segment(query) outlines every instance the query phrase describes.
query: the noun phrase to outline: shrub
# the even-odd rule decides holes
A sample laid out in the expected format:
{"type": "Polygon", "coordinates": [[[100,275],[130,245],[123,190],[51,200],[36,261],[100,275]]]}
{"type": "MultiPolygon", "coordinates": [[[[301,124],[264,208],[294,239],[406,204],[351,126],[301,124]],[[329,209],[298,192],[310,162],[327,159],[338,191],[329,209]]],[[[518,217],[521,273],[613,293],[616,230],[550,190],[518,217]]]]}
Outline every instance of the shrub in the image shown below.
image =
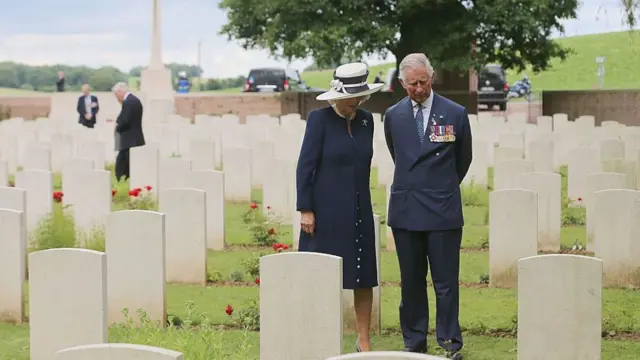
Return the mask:
{"type": "Polygon", "coordinates": [[[252,347],[249,341],[249,331],[245,331],[239,343],[230,345],[224,337],[225,332],[221,332],[218,325],[214,324],[206,315],[198,312],[193,302],[187,302],[185,306],[185,318],[177,320],[169,316],[169,324],[177,324],[163,329],[157,321],[151,321],[143,310],[137,310],[137,317],[140,325],[135,324],[134,319],[124,309],[125,321],[113,326],[110,332],[110,342],[119,342],[155,346],[182,352],[185,359],[194,360],[226,359],[237,360],[257,360],[257,356],[252,356],[252,347]]]}
{"type": "Polygon", "coordinates": [[[42,219],[33,233],[30,240],[30,251],[39,251],[56,248],[72,248],[76,247],[75,223],[73,217],[68,211],[68,207],[56,202],[53,207],[53,211],[42,219]]]}
{"type": "Polygon", "coordinates": [[[0,105],[0,121],[10,119],[12,116],[12,111],[11,107],[3,105],[0,105]]]}
{"type": "Polygon", "coordinates": [[[570,199],[563,200],[562,205],[562,225],[569,225],[580,226],[586,224],[586,210],[584,206],[582,198],[577,198],[575,201],[570,199]]]}
{"type": "Polygon", "coordinates": [[[246,331],[260,331],[260,315],[259,302],[256,300],[252,300],[246,308],[241,309],[236,312],[231,305],[228,305],[225,310],[227,314],[232,320],[235,323],[246,331]],[[236,315],[233,315],[235,311],[236,315]]]}
{"type": "MultiPolygon", "coordinates": [[[[143,188],[135,188],[127,192],[128,196],[127,200],[124,204],[126,210],[144,210],[157,211],[157,203],[156,198],[151,191],[152,187],[147,185],[143,188]]],[[[117,193],[114,195],[117,196],[117,193]]],[[[113,191],[112,194],[113,197],[113,191]]]]}
{"type": "Polygon", "coordinates": [[[256,278],[260,276],[260,257],[264,255],[262,253],[260,256],[246,259],[242,260],[241,264],[242,264],[245,269],[246,272],[250,278],[256,278]]]}
{"type": "Polygon", "coordinates": [[[488,194],[486,186],[485,187],[478,185],[472,180],[469,185],[462,185],[460,189],[461,189],[462,204],[465,206],[488,206],[488,194]]]}
{"type": "Polygon", "coordinates": [[[277,242],[278,238],[278,233],[279,223],[275,220],[273,224],[270,223],[269,218],[275,218],[267,205],[266,210],[269,212],[267,217],[256,203],[251,203],[248,210],[243,215],[243,223],[247,226],[252,235],[252,240],[260,246],[270,246],[277,242]]]}

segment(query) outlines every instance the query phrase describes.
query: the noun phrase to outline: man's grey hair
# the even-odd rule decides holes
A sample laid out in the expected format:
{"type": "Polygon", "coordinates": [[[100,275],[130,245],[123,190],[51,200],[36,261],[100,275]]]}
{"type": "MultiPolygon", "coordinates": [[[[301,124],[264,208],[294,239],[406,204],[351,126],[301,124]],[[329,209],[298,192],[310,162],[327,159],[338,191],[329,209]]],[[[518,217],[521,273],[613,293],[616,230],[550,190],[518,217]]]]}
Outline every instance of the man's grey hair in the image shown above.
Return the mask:
{"type": "Polygon", "coordinates": [[[115,84],[112,89],[112,92],[118,92],[120,91],[125,92],[129,92],[129,88],[127,84],[123,82],[119,82],[115,84]]]}
{"type": "Polygon", "coordinates": [[[405,80],[404,70],[408,68],[414,68],[412,69],[421,68],[426,68],[427,71],[430,78],[433,78],[434,70],[429,60],[425,54],[421,53],[413,53],[404,57],[399,66],[399,73],[398,78],[401,80],[405,80]]]}

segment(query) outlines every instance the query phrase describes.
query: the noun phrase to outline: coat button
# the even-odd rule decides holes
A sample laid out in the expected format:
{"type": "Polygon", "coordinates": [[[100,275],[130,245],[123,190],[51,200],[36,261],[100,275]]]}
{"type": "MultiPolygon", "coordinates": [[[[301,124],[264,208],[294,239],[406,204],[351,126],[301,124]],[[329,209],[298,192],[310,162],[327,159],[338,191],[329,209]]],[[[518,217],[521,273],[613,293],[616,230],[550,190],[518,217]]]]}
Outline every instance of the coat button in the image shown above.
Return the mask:
{"type": "Polygon", "coordinates": [[[436,156],[439,156],[439,153],[436,153],[436,156]]]}
{"type": "Polygon", "coordinates": [[[360,265],[357,265],[358,270],[360,267],[360,265]]]}
{"type": "Polygon", "coordinates": [[[358,282],[360,282],[360,279],[358,278],[355,280],[358,282]]]}
{"type": "Polygon", "coordinates": [[[359,247],[359,251],[362,252],[362,249],[360,248],[359,247]]]}
{"type": "Polygon", "coordinates": [[[357,261],[360,261],[360,258],[358,256],[357,261]]]}

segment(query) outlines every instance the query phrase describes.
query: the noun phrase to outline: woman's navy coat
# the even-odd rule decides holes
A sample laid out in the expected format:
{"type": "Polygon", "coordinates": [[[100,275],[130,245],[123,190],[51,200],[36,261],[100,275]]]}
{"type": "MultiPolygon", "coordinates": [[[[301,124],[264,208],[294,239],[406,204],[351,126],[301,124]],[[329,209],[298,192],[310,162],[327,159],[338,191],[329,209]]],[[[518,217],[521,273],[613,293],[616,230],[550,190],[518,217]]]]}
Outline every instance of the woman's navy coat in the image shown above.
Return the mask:
{"type": "Polygon", "coordinates": [[[323,253],[343,257],[343,289],[371,288],[378,285],[376,265],[375,238],[370,190],[370,174],[373,151],[373,141],[374,121],[371,113],[358,108],[355,119],[351,121],[352,135],[348,131],[346,120],[337,114],[332,107],[313,110],[309,115],[297,167],[297,211],[309,210],[315,214],[316,228],[313,236],[301,231],[299,245],[299,250],[323,253]]]}

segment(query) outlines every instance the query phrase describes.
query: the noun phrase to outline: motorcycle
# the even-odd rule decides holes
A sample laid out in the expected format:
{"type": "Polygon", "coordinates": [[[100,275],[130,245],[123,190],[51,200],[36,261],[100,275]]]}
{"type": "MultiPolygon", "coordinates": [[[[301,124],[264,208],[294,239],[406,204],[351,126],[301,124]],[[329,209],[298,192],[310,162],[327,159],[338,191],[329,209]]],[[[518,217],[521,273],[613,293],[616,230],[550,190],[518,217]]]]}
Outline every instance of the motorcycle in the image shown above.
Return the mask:
{"type": "Polygon", "coordinates": [[[531,101],[533,98],[532,85],[528,78],[523,79],[518,81],[512,86],[511,86],[507,95],[508,99],[524,97],[527,101],[531,101]]]}

